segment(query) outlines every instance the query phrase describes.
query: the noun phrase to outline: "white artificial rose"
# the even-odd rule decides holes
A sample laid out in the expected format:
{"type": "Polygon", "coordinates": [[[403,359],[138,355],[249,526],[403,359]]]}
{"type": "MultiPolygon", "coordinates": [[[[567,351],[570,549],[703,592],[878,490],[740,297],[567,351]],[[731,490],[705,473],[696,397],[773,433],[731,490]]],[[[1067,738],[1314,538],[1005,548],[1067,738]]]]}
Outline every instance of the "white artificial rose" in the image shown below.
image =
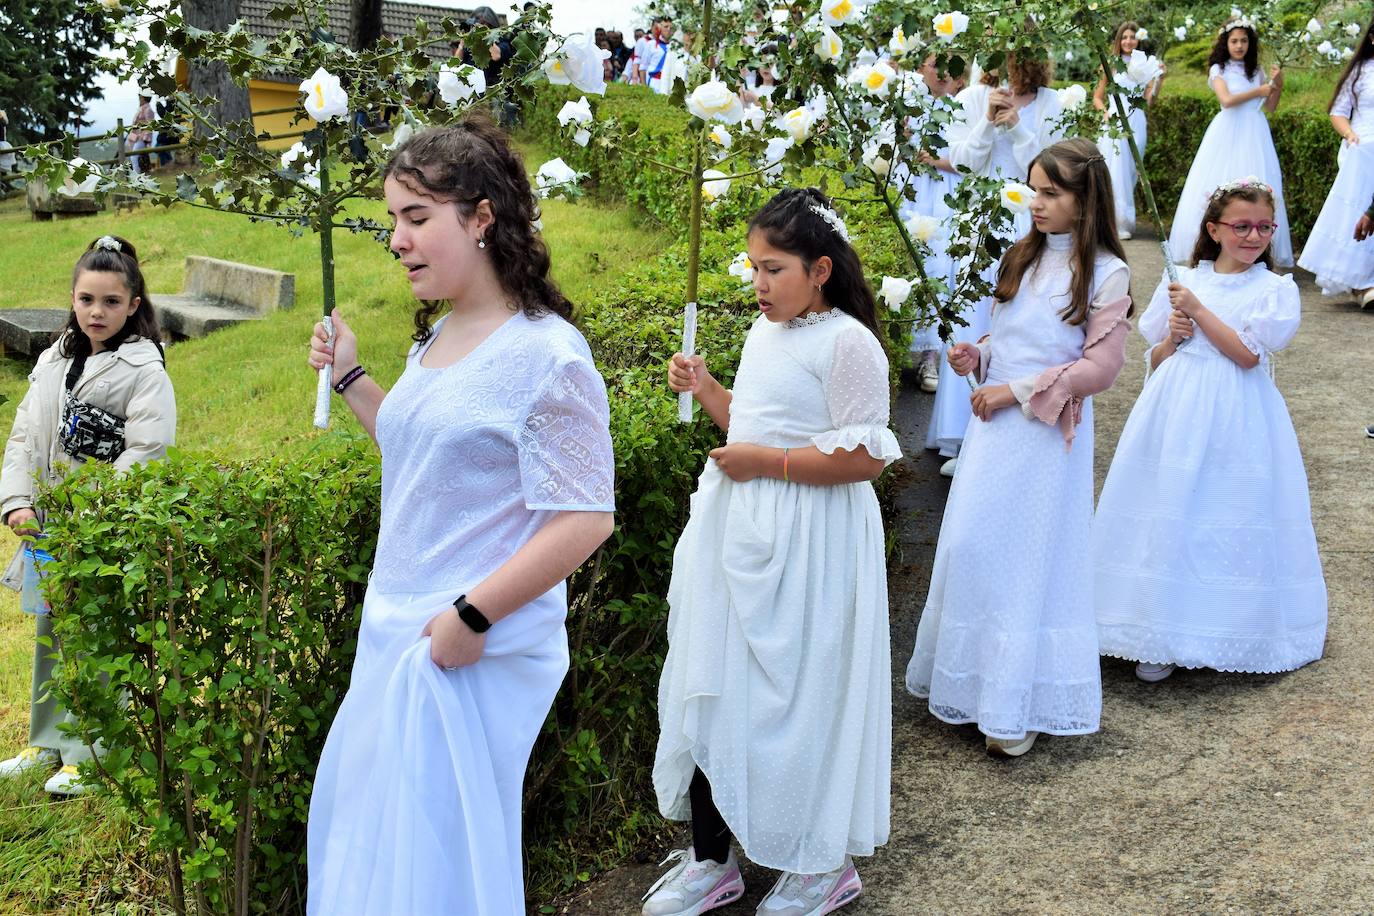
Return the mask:
{"type": "Polygon", "coordinates": [[[691,114],[704,121],[714,120],[729,124],[739,123],[743,119],[744,111],[743,105],[738,95],[723,82],[718,80],[712,80],[698,86],[686,99],[686,106],[691,114]]]}
{"type": "Polygon", "coordinates": [[[406,142],[414,135],[415,131],[414,127],[408,122],[402,121],[398,127],[394,130],[391,142],[389,144],[385,144],[383,148],[389,151],[393,151],[397,149],[406,142]]]}
{"type": "Polygon", "coordinates": [[[1148,30],[1144,28],[1139,28],[1136,33],[1137,40],[1142,42],[1149,40],[1149,35],[1148,30]]]}
{"type": "Polygon", "coordinates": [[[1323,40],[1316,48],[1316,52],[1323,55],[1330,55],[1334,48],[1333,44],[1328,40],[1323,40]]]}
{"type": "Polygon", "coordinates": [[[901,26],[896,26],[888,43],[889,52],[895,57],[901,57],[918,49],[921,43],[918,37],[907,37],[901,26]]]}
{"type": "Polygon", "coordinates": [[[320,187],[318,163],[310,159],[311,152],[303,142],[297,141],[281,155],[280,161],[283,169],[290,170],[300,173],[301,177],[298,183],[317,192],[320,187]]]}
{"type": "Polygon", "coordinates": [[[941,227],[939,220],[932,216],[918,214],[906,221],[905,226],[911,238],[922,243],[928,243],[939,234],[941,227]]]}
{"type": "Polygon", "coordinates": [[[708,134],[708,139],[720,146],[723,150],[727,150],[731,148],[733,140],[731,136],[724,126],[720,125],[715,125],[708,134]]]}
{"type": "Polygon", "coordinates": [[[762,130],[766,120],[766,113],[763,108],[756,105],[749,105],[744,109],[741,123],[748,128],[756,132],[762,130]]]}
{"type": "Polygon", "coordinates": [[[593,121],[593,115],[586,97],[582,96],[577,102],[567,101],[557,113],[557,119],[560,125],[565,127],[571,123],[582,125],[593,121]]]}
{"type": "Polygon", "coordinates": [[[1118,73],[1116,81],[1131,88],[1143,88],[1159,76],[1162,71],[1162,66],[1158,58],[1152,55],[1147,55],[1138,49],[1131,53],[1126,62],[1126,69],[1124,74],[1118,73]]]}
{"type": "Polygon", "coordinates": [[[791,17],[790,10],[783,8],[775,8],[770,13],[770,20],[774,26],[780,28],[786,25],[791,17]]]}
{"type": "Polygon", "coordinates": [[[821,7],[822,22],[829,26],[839,26],[857,19],[861,11],[862,0],[822,0],[821,7]]]}
{"type": "Polygon", "coordinates": [[[1195,24],[1194,18],[1190,16],[1185,18],[1184,23],[1185,27],[1189,29],[1193,28],[1195,24]]]}
{"type": "Polygon", "coordinates": [[[911,280],[890,276],[884,276],[881,285],[878,296],[893,311],[899,311],[906,300],[910,295],[913,285],[911,280]]]}
{"type": "Polygon", "coordinates": [[[779,127],[789,134],[790,138],[796,142],[804,142],[808,137],[815,122],[815,117],[809,109],[803,106],[791,110],[781,116],[778,120],[779,127]]]}
{"type": "Polygon", "coordinates": [[[576,131],[573,136],[573,142],[582,147],[586,147],[591,139],[591,132],[584,128],[576,131]]]}
{"type": "Polygon", "coordinates": [[[1230,13],[1230,19],[1236,19],[1241,18],[1243,14],[1239,7],[1232,6],[1230,13]]]}
{"type": "Polygon", "coordinates": [[[1064,52],[1064,59],[1067,63],[1073,61],[1074,57],[1073,52],[1070,50],[1064,52]]]}
{"type": "Polygon", "coordinates": [[[1343,60],[1348,60],[1353,57],[1355,52],[1353,48],[1346,47],[1340,50],[1340,58],[1343,60]]]}
{"type": "Polygon", "coordinates": [[[67,164],[72,173],[84,166],[88,173],[86,178],[78,183],[75,179],[74,174],[69,174],[62,185],[55,190],[59,193],[68,197],[95,192],[103,174],[99,166],[80,157],[70,160],[67,164]]]}
{"type": "Polygon", "coordinates": [[[1319,34],[1322,30],[1322,24],[1315,18],[1310,18],[1305,27],[1307,32],[1314,35],[1319,34]]]}
{"type": "Polygon", "coordinates": [[[556,158],[541,165],[536,173],[535,179],[540,197],[545,198],[558,191],[565,190],[576,183],[578,176],[575,170],[566,164],[562,158],[556,158]]]}
{"type": "Polygon", "coordinates": [[[953,11],[934,17],[933,22],[933,27],[936,34],[941,40],[950,41],[967,30],[969,23],[969,17],[961,11],[953,11]]]}
{"type": "Polygon", "coordinates": [[[783,169],[783,159],[786,153],[794,144],[793,138],[789,136],[775,137],[767,141],[761,168],[763,177],[769,181],[774,180],[780,176],[783,169]]]}
{"type": "Polygon", "coordinates": [[[888,177],[891,167],[891,159],[883,154],[884,143],[879,140],[868,145],[864,148],[862,158],[863,164],[867,167],[880,179],[888,177]]]}
{"type": "Polygon", "coordinates": [[[584,33],[573,33],[560,43],[558,38],[551,38],[545,46],[542,69],[549,82],[555,84],[571,84],[583,92],[604,95],[606,87],[602,62],[610,57],[610,52],[597,47],[592,36],[584,33]]]}
{"type": "Polygon", "coordinates": [[[1085,87],[1080,84],[1072,84],[1059,90],[1057,94],[1061,109],[1067,111],[1078,108],[1085,102],[1087,95],[1085,87]]]}
{"type": "Polygon", "coordinates": [[[1358,23],[1353,22],[1345,25],[1345,31],[1348,36],[1355,37],[1361,33],[1363,27],[1358,23]]]}
{"type": "Polygon", "coordinates": [[[843,44],[837,33],[829,27],[825,27],[822,32],[814,47],[815,52],[820,59],[827,61],[837,60],[843,53],[843,44]]]}
{"type": "Polygon", "coordinates": [[[889,94],[892,82],[897,76],[896,71],[885,61],[878,61],[870,66],[862,66],[855,69],[849,76],[849,82],[864,89],[870,96],[885,97],[889,94]]]}
{"type": "Polygon", "coordinates": [[[300,84],[299,91],[305,94],[304,105],[308,114],[317,122],[338,118],[346,117],[349,111],[348,96],[342,87],[339,78],[320,67],[311,76],[300,84]]]}
{"type": "Polygon", "coordinates": [[[737,255],[728,268],[728,274],[737,277],[745,284],[752,284],[754,275],[754,268],[747,252],[742,252],[737,255]]]}
{"type": "Polygon", "coordinates": [[[1003,185],[1000,194],[1001,205],[1011,213],[1019,215],[1028,212],[1031,203],[1035,196],[1035,192],[1028,185],[1018,182],[1008,182],[1003,185]]]}
{"type": "Polygon", "coordinates": [[[1174,33],[1176,40],[1181,41],[1185,40],[1187,37],[1188,30],[1186,26],[1179,26],[1175,28],[1174,33]]]}
{"type": "Polygon", "coordinates": [[[462,103],[486,91],[485,75],[482,70],[470,65],[445,65],[440,68],[437,83],[439,93],[445,103],[451,107],[456,107],[462,103]]]}
{"type": "Polygon", "coordinates": [[[723,172],[713,169],[708,169],[703,172],[702,197],[708,202],[713,202],[728,192],[732,182],[723,172]]]}

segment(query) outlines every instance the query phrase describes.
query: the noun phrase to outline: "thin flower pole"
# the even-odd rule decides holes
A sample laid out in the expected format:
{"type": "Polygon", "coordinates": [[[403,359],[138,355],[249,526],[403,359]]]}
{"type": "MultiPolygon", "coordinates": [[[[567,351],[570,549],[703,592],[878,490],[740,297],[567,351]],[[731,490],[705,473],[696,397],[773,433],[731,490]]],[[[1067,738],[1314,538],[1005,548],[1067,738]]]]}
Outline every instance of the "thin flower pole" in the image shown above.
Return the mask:
{"type": "MultiPolygon", "coordinates": [[[[698,278],[700,267],[703,174],[701,132],[697,131],[693,138],[693,162],[691,170],[691,196],[689,214],[689,246],[683,322],[682,354],[687,357],[695,356],[695,342],[697,323],[698,278]]],[[[678,399],[678,417],[680,423],[691,423],[693,414],[693,393],[681,392],[678,399]]],[[[702,48],[711,48],[712,0],[704,0],[702,27],[702,48]]]]}
{"type": "MultiPolygon", "coordinates": [[[[328,146],[327,140],[328,130],[322,123],[319,128],[317,144],[319,160],[318,172],[319,184],[319,215],[320,249],[322,276],[323,322],[326,331],[328,343],[332,346],[336,337],[331,317],[335,304],[334,261],[332,235],[334,208],[331,198],[327,160],[328,146]]],[[[326,364],[318,374],[313,426],[320,429],[327,429],[330,423],[331,399],[333,380],[332,364],[326,364]]]]}

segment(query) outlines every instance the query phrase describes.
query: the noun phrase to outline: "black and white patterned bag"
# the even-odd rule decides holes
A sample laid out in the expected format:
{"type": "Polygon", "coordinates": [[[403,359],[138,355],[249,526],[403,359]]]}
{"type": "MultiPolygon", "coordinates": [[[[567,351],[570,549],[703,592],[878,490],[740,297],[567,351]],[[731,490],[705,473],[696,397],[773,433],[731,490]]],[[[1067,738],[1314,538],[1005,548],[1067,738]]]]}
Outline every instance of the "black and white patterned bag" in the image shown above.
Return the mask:
{"type": "Polygon", "coordinates": [[[125,449],[125,420],[107,411],[79,400],[69,388],[65,394],[59,432],[59,444],[66,453],[76,458],[113,462],[125,449]]]}

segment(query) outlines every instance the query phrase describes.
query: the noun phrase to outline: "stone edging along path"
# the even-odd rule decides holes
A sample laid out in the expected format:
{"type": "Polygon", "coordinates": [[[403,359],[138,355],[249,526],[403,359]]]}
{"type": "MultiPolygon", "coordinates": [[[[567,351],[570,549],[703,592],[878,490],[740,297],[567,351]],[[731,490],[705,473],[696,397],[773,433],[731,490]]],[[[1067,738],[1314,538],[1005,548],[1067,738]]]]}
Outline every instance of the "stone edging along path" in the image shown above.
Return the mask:
{"type": "MultiPolygon", "coordinates": [[[[1374,610],[1374,443],[1362,430],[1374,420],[1374,311],[1318,295],[1309,275],[1298,271],[1305,315],[1298,337],[1276,360],[1276,380],[1289,405],[1308,469],[1314,516],[1330,597],[1330,623],[1324,659],[1297,672],[1269,677],[1185,671],[1156,686],[1135,681],[1130,663],[1105,658],[1103,729],[1090,737],[1044,739],[1028,756],[1012,761],[989,759],[974,728],[940,724],[901,685],[926,589],[947,486],[937,473],[939,461],[921,447],[931,399],[906,385],[899,400],[897,423],[906,455],[900,489],[900,546],[890,577],[893,660],[893,789],[891,842],[859,866],[866,894],[842,912],[856,916],[1015,912],[1034,913],[1370,913],[1374,906],[1374,610]]],[[[655,865],[667,850],[652,849],[595,883],[558,912],[603,916],[638,913],[640,896],[662,871],[655,865]]],[[[1122,425],[1142,385],[1144,341],[1132,333],[1126,368],[1114,389],[1096,399],[1096,469],[1099,489],[1122,425]]],[[[1141,311],[1162,272],[1161,254],[1152,238],[1126,242],[1141,311]]],[[[777,875],[745,864],[748,892],[742,902],[712,912],[750,914],[777,875]]],[[[817,764],[824,765],[826,748],[816,747],[817,764]]]]}

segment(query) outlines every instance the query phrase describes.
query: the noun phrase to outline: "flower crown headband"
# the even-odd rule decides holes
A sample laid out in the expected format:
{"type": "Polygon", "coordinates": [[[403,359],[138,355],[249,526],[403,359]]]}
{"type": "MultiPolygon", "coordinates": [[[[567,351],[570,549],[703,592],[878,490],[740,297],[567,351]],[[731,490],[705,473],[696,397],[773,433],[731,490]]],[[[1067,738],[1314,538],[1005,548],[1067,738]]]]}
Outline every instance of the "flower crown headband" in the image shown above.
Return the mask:
{"type": "Polygon", "coordinates": [[[1256,176],[1251,175],[1225,183],[1219,186],[1211,193],[1209,200],[1215,200],[1228,193],[1242,190],[1259,189],[1273,196],[1273,190],[1271,186],[1256,176]]]}
{"type": "Polygon", "coordinates": [[[809,208],[830,225],[833,230],[843,238],[847,244],[851,241],[846,225],[834,210],[818,204],[811,204],[809,208]]]}
{"type": "Polygon", "coordinates": [[[1249,17],[1243,16],[1229,21],[1219,29],[1218,35],[1225,35],[1231,31],[1238,28],[1246,28],[1253,32],[1257,31],[1255,24],[1249,17]]]}

